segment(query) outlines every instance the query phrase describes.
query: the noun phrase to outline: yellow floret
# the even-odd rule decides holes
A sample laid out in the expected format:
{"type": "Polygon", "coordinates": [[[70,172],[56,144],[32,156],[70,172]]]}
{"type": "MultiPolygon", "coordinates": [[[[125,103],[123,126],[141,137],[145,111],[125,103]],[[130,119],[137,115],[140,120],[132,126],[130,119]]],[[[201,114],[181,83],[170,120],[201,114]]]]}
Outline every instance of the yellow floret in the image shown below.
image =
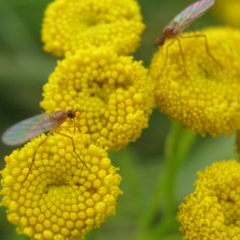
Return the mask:
{"type": "Polygon", "coordinates": [[[140,13],[140,8],[135,0],[103,0],[99,1],[93,0],[56,0],[48,6],[43,23],[42,34],[42,40],[44,43],[44,50],[57,56],[65,56],[68,52],[73,53],[80,49],[85,49],[92,46],[112,46],[118,54],[126,55],[134,52],[138,46],[140,40],[140,36],[144,28],[142,21],[142,17],[140,13]]]}
{"type": "Polygon", "coordinates": [[[134,141],[140,136],[142,129],[147,127],[149,115],[151,114],[154,102],[153,89],[153,84],[151,80],[147,75],[147,70],[143,67],[141,62],[133,61],[132,57],[118,56],[111,48],[90,48],[86,50],[79,51],[74,55],[67,56],[63,61],[59,62],[57,67],[49,79],[49,81],[44,87],[43,100],[40,106],[50,113],[60,109],[69,110],[74,109],[78,109],[77,116],[74,121],[79,130],[90,135],[92,140],[97,144],[110,150],[117,150],[125,147],[129,142],[134,141]]]}
{"type": "Polygon", "coordinates": [[[6,165],[5,169],[1,172],[2,178],[1,183],[2,187],[1,194],[3,197],[1,205],[8,208],[7,215],[9,221],[18,226],[17,230],[19,234],[23,234],[33,239],[44,240],[73,239],[82,239],[91,230],[98,227],[111,215],[115,215],[115,207],[118,196],[122,193],[119,188],[121,177],[116,173],[118,169],[113,167],[106,151],[92,144],[89,137],[80,133],[76,130],[73,135],[73,129],[66,129],[62,128],[61,131],[48,136],[42,135],[28,143],[21,150],[16,150],[9,156],[5,157],[6,165]]]}
{"type": "Polygon", "coordinates": [[[188,196],[183,203],[179,206],[178,221],[182,224],[180,229],[184,236],[184,240],[190,240],[215,239],[219,240],[232,239],[240,239],[240,182],[240,163],[233,160],[226,161],[215,163],[203,172],[198,174],[198,179],[195,185],[195,192],[188,196]]]}
{"type": "Polygon", "coordinates": [[[194,36],[194,33],[186,34],[179,38],[182,50],[182,55],[177,40],[172,43],[171,39],[155,54],[150,67],[150,74],[155,82],[155,88],[156,102],[160,110],[174,120],[177,120],[187,128],[202,135],[209,133],[213,136],[217,136],[221,134],[231,135],[235,130],[240,129],[240,52],[239,44],[240,40],[240,31],[227,28],[212,28],[201,32],[195,33],[196,37],[186,38],[189,36],[194,36]],[[208,41],[205,43],[204,35],[208,41]]]}
{"type": "Polygon", "coordinates": [[[239,17],[240,1],[238,0],[228,0],[226,5],[226,1],[224,0],[218,0],[212,10],[216,17],[217,18],[222,22],[229,25],[237,27],[240,27],[240,17],[239,17]]]}

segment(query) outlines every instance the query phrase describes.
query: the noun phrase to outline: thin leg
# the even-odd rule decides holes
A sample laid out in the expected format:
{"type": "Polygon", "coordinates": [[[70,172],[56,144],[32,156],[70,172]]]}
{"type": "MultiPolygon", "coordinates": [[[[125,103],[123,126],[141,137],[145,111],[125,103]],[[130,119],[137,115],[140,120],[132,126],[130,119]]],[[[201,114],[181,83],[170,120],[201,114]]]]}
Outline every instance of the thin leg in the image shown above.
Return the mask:
{"type": "Polygon", "coordinates": [[[25,178],[22,183],[24,183],[27,179],[31,171],[33,164],[34,163],[37,152],[41,145],[42,146],[48,138],[50,134],[52,134],[54,132],[56,133],[54,134],[59,134],[66,137],[71,139],[73,147],[73,150],[76,155],[80,160],[86,168],[87,168],[86,164],[82,161],[80,157],[77,153],[75,149],[75,145],[72,137],[66,134],[59,132],[55,132],[55,130],[57,129],[55,129],[53,130],[47,134],[45,139],[39,143],[39,144],[35,150],[33,156],[32,161],[30,165],[29,170],[25,178]]]}
{"type": "Polygon", "coordinates": [[[49,135],[50,134],[47,134],[44,140],[41,141],[35,150],[33,156],[29,169],[29,170],[25,178],[22,183],[24,183],[27,179],[29,175],[32,168],[33,164],[35,160],[36,155],[39,148],[47,139],[49,135]]]}
{"type": "Polygon", "coordinates": [[[187,77],[185,65],[184,57],[182,48],[180,43],[180,39],[178,38],[176,38],[178,42],[179,47],[181,54],[183,67],[185,76],[187,77]]]}
{"type": "Polygon", "coordinates": [[[158,77],[159,78],[160,78],[164,69],[166,65],[167,58],[168,54],[168,50],[169,46],[171,46],[173,44],[174,40],[172,40],[171,43],[166,46],[166,52],[164,60],[163,66],[158,77]]]}
{"type": "Polygon", "coordinates": [[[58,134],[59,134],[68,138],[71,139],[73,147],[73,150],[76,155],[80,160],[86,168],[87,168],[86,164],[82,161],[80,157],[77,153],[75,149],[75,145],[72,137],[66,134],[59,132],[55,133],[58,134]]]}
{"type": "Polygon", "coordinates": [[[208,42],[207,41],[207,37],[203,34],[194,34],[196,35],[188,36],[179,36],[182,38],[187,38],[200,37],[204,38],[205,42],[205,45],[206,51],[209,56],[212,60],[214,62],[218,65],[222,67],[223,67],[219,62],[215,60],[215,59],[212,55],[209,50],[208,42]]]}

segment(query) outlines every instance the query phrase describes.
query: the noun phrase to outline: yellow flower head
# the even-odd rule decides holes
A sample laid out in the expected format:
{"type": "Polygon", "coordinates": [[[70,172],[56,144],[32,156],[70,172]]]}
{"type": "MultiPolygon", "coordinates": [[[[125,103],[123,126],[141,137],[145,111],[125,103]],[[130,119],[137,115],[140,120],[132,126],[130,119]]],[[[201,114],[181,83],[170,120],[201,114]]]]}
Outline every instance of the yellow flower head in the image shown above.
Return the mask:
{"type": "Polygon", "coordinates": [[[117,53],[124,55],[132,53],[136,50],[140,40],[140,36],[144,28],[142,21],[142,17],[140,13],[140,8],[135,0],[103,0],[99,1],[93,0],[56,0],[48,6],[43,23],[42,34],[42,40],[44,43],[44,50],[56,56],[64,56],[68,52],[74,53],[77,49],[85,49],[91,46],[112,46],[117,53]]]}
{"type": "Polygon", "coordinates": [[[133,61],[132,57],[122,56],[118,56],[112,49],[105,47],[100,48],[91,48],[79,51],[74,55],[67,56],[64,60],[60,61],[57,67],[50,77],[48,82],[44,87],[43,100],[40,105],[49,113],[59,110],[68,109],[78,109],[78,113],[75,119],[75,124],[80,131],[90,135],[92,140],[98,145],[106,147],[110,150],[117,150],[127,146],[128,143],[137,139],[140,135],[143,128],[147,127],[148,119],[154,103],[153,88],[153,84],[151,80],[147,75],[147,70],[142,66],[141,62],[133,61]]]}
{"type": "Polygon", "coordinates": [[[84,235],[93,229],[99,227],[102,222],[106,220],[108,216],[115,214],[115,207],[118,196],[122,193],[119,188],[121,177],[116,173],[117,169],[112,166],[106,151],[92,144],[89,137],[79,133],[71,134],[71,129],[67,129],[61,128],[61,134],[55,132],[51,135],[46,136],[42,135],[28,143],[21,150],[16,150],[9,156],[5,157],[6,165],[5,169],[1,172],[2,178],[1,183],[2,187],[1,194],[3,197],[1,205],[7,207],[7,216],[9,221],[17,226],[18,233],[26,235],[32,239],[45,240],[66,240],[83,239],[84,235]],[[34,158],[31,170],[29,168],[34,158]]]}
{"type": "Polygon", "coordinates": [[[155,54],[150,67],[150,74],[155,82],[155,91],[156,101],[158,108],[172,119],[178,121],[187,128],[202,135],[209,133],[213,136],[217,136],[221,134],[231,135],[236,129],[240,129],[240,50],[239,46],[240,38],[240,31],[227,28],[212,28],[196,34],[201,37],[193,37],[187,38],[187,36],[194,36],[194,33],[188,34],[184,34],[184,38],[179,38],[183,54],[181,54],[177,39],[172,43],[171,39],[155,54]],[[208,41],[205,43],[204,35],[208,41]]]}
{"type": "Polygon", "coordinates": [[[214,14],[219,20],[220,21],[226,24],[237,27],[240,27],[240,20],[239,16],[240,2],[239,0],[228,0],[226,3],[226,0],[217,0],[215,5],[213,9],[212,9],[214,14]]]}
{"type": "Polygon", "coordinates": [[[240,164],[233,160],[215,163],[203,172],[198,174],[198,179],[195,185],[195,192],[187,197],[184,202],[179,206],[178,220],[181,224],[180,230],[183,232],[185,240],[196,240],[211,239],[222,240],[229,239],[234,240],[240,239],[240,168],[240,164]]]}

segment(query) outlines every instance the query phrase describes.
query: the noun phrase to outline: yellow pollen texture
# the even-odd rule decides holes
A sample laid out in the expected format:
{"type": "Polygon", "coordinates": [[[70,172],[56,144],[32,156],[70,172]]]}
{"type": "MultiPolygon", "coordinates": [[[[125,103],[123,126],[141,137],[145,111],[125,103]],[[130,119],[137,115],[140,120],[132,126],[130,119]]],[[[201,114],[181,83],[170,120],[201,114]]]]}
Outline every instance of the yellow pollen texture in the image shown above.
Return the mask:
{"type": "Polygon", "coordinates": [[[9,156],[5,157],[6,165],[5,169],[1,173],[2,177],[1,184],[2,186],[1,195],[3,195],[1,205],[8,208],[7,213],[8,220],[17,226],[18,233],[26,235],[32,239],[45,240],[50,240],[67,239],[65,240],[83,239],[86,234],[93,229],[96,228],[110,216],[115,214],[115,207],[118,196],[123,192],[118,188],[122,178],[117,174],[117,169],[112,166],[106,151],[92,144],[88,136],[76,132],[72,134],[68,131],[61,129],[61,131],[48,135],[46,140],[43,142],[46,136],[42,135],[28,143],[20,150],[16,150],[9,156]],[[30,166],[34,159],[31,169],[30,166]]]}
{"type": "Polygon", "coordinates": [[[80,49],[85,49],[92,46],[112,46],[118,54],[126,55],[134,52],[138,46],[140,41],[140,37],[145,27],[142,21],[142,17],[140,12],[140,8],[135,0],[103,0],[99,1],[93,0],[56,0],[50,4],[46,10],[42,30],[42,40],[44,44],[44,50],[57,56],[65,56],[67,52],[73,53],[80,49]]]}
{"type": "Polygon", "coordinates": [[[161,48],[157,52],[153,58],[150,68],[150,74],[155,83],[155,91],[156,103],[159,109],[173,120],[177,121],[190,130],[203,136],[208,133],[215,137],[221,134],[231,135],[235,131],[240,128],[240,50],[239,46],[240,38],[240,30],[223,27],[221,28],[210,28],[200,32],[185,34],[177,40],[170,40],[161,48]],[[182,54],[180,50],[179,43],[182,49],[182,54]]]}
{"type": "Polygon", "coordinates": [[[77,111],[77,115],[74,122],[79,131],[90,135],[93,142],[110,150],[118,150],[127,146],[129,142],[134,141],[140,136],[142,129],[148,127],[148,120],[154,105],[153,83],[151,79],[147,74],[147,70],[143,67],[141,62],[134,61],[132,57],[122,56],[118,56],[111,48],[105,47],[100,48],[93,48],[79,51],[74,55],[69,55],[63,60],[59,62],[55,70],[50,77],[48,82],[44,87],[43,100],[40,106],[50,113],[60,109],[70,110],[73,109],[77,111]]]}
{"type": "Polygon", "coordinates": [[[179,212],[177,218],[181,225],[180,229],[184,236],[183,240],[192,240],[213,239],[224,240],[228,239],[235,240],[240,239],[240,187],[239,189],[240,181],[240,164],[234,160],[229,160],[216,163],[207,168],[204,172],[198,173],[198,179],[194,185],[195,189],[194,193],[190,194],[179,207],[179,212]]]}

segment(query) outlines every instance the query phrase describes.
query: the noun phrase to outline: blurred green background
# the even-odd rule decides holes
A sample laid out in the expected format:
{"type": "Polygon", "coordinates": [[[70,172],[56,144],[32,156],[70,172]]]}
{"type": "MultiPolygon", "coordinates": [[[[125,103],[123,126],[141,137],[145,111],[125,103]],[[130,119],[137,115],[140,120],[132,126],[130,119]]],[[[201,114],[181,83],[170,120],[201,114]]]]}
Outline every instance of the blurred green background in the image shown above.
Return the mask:
{"type": "MultiPolygon", "coordinates": [[[[1,1],[0,14],[0,88],[1,120],[0,129],[1,133],[12,124],[41,112],[39,105],[41,98],[43,84],[47,81],[49,74],[54,70],[57,59],[43,52],[40,37],[41,26],[44,10],[50,1],[42,0],[11,0],[1,1]]],[[[112,153],[111,157],[114,165],[120,167],[120,173],[123,179],[121,187],[125,194],[119,198],[116,216],[112,217],[100,228],[89,234],[85,239],[116,239],[134,240],[149,239],[181,239],[175,223],[165,231],[163,226],[160,231],[144,232],[141,228],[145,220],[141,218],[148,212],[149,205],[153,202],[153,195],[159,206],[154,214],[153,229],[157,229],[163,218],[164,205],[161,201],[165,193],[161,191],[162,180],[166,171],[166,166],[164,162],[164,148],[167,135],[172,127],[168,118],[155,110],[149,122],[149,128],[143,131],[142,137],[136,142],[131,144],[128,148],[118,153],[112,153]]],[[[193,183],[196,179],[196,172],[203,169],[212,162],[235,157],[234,135],[232,138],[222,137],[215,139],[209,137],[203,138],[198,137],[190,153],[179,167],[176,182],[175,200],[176,208],[186,195],[193,191],[193,183]]],[[[149,64],[152,56],[156,49],[153,45],[157,37],[161,36],[162,29],[172,20],[174,16],[193,2],[189,0],[164,0],[139,0],[146,28],[143,36],[141,45],[135,56],[138,60],[142,59],[146,68],[149,64]]],[[[6,208],[0,208],[0,240],[12,240],[29,239],[22,236],[17,235],[14,226],[6,221],[6,208]]],[[[213,19],[210,11],[194,23],[194,28],[199,30],[203,27],[220,24],[213,19]]],[[[0,149],[1,158],[0,165],[1,169],[4,168],[4,156],[10,154],[14,148],[6,147],[1,142],[0,149]]],[[[184,130],[181,134],[185,135],[184,130]]]]}

